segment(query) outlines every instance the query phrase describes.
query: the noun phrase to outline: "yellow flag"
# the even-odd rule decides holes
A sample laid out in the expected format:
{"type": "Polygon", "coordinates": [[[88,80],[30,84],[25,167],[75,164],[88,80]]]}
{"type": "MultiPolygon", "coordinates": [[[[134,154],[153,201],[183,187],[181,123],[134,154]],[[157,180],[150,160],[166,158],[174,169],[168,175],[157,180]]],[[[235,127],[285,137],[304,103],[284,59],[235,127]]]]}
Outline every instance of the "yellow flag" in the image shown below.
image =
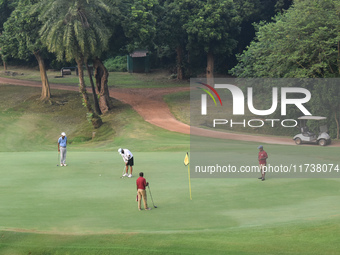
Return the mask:
{"type": "Polygon", "coordinates": [[[187,153],[184,160],[184,164],[185,166],[189,165],[189,160],[188,153],[187,153]]]}
{"type": "Polygon", "coordinates": [[[189,160],[188,151],[185,157],[184,162],[185,166],[188,166],[188,172],[189,186],[190,196],[190,200],[192,200],[191,190],[191,186],[190,173],[189,160]]]}

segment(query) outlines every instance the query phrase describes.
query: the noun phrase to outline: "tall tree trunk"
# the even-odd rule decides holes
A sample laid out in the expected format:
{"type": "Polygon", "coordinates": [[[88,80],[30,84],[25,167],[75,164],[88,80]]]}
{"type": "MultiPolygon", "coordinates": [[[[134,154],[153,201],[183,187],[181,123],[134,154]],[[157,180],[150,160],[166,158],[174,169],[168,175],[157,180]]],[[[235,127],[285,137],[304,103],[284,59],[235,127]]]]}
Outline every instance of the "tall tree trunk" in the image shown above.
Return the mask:
{"type": "Polygon", "coordinates": [[[93,64],[95,72],[94,76],[95,76],[96,81],[96,85],[99,95],[99,106],[103,114],[107,112],[111,109],[112,109],[109,92],[108,85],[108,78],[109,74],[107,70],[100,59],[96,57],[93,61],[93,64]]]}
{"type": "MultiPolygon", "coordinates": [[[[3,55],[0,54],[0,57],[3,63],[4,71],[8,70],[7,69],[7,67],[5,59],[3,56],[3,55]]],[[[0,50],[1,52],[1,48],[0,50]]]]}
{"type": "Polygon", "coordinates": [[[207,64],[206,73],[207,83],[212,86],[213,86],[214,82],[214,57],[213,53],[209,51],[207,54],[207,64]]]}
{"type": "Polygon", "coordinates": [[[101,115],[102,113],[99,106],[97,95],[93,80],[92,75],[92,73],[89,67],[87,62],[86,61],[86,66],[90,82],[92,90],[94,103],[95,106],[95,110],[98,115],[101,115]]]}
{"type": "Polygon", "coordinates": [[[183,64],[182,66],[183,60],[183,53],[182,48],[179,44],[179,47],[178,45],[176,49],[177,55],[177,79],[179,80],[183,80],[184,76],[183,75],[183,64]]]}
{"type": "Polygon", "coordinates": [[[43,100],[49,99],[51,96],[50,86],[46,72],[46,68],[44,63],[44,59],[41,56],[39,52],[34,52],[34,56],[35,56],[38,62],[39,66],[40,73],[42,85],[42,90],[40,99],[43,100]]]}
{"type": "Polygon", "coordinates": [[[2,56],[2,60],[4,69],[5,72],[7,69],[7,65],[5,60],[2,56]]]}
{"type": "Polygon", "coordinates": [[[79,84],[79,89],[82,95],[83,99],[83,103],[84,105],[87,109],[88,114],[90,115],[90,119],[92,124],[94,128],[99,128],[103,123],[102,124],[102,119],[93,111],[86,89],[84,79],[83,66],[84,62],[83,59],[77,59],[76,61],[78,66],[79,84]]]}

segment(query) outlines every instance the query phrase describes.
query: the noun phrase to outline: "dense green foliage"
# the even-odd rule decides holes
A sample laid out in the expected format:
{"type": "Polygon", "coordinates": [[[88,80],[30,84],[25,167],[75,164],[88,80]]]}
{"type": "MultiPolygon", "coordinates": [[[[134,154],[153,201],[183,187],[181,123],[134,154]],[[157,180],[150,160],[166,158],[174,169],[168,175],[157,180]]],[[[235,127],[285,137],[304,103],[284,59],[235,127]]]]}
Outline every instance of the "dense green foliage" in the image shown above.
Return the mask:
{"type": "Polygon", "coordinates": [[[103,63],[109,72],[126,72],[127,70],[127,57],[125,56],[116,56],[118,57],[110,58],[104,61],[104,63],[103,63]]]}
{"type": "Polygon", "coordinates": [[[242,54],[238,56],[239,64],[233,69],[231,73],[239,77],[270,77],[279,78],[283,77],[290,78],[295,77],[299,78],[308,77],[312,78],[323,77],[339,77],[340,73],[340,59],[339,54],[340,48],[339,44],[340,38],[340,5],[339,1],[333,0],[323,0],[319,1],[309,0],[294,1],[293,6],[283,14],[277,15],[272,22],[268,23],[262,22],[256,27],[258,31],[255,39],[247,49],[242,54]]]}
{"type": "Polygon", "coordinates": [[[121,26],[123,27],[125,35],[128,39],[126,47],[129,52],[131,52],[136,49],[144,48],[148,48],[152,47],[156,31],[156,17],[155,13],[159,4],[157,0],[129,0],[120,5],[121,16],[119,17],[122,19],[121,26]]]}
{"type": "MultiPolygon", "coordinates": [[[[293,6],[284,13],[276,16],[272,22],[268,23],[262,22],[257,25],[257,29],[256,40],[252,42],[242,54],[238,56],[239,63],[231,70],[231,74],[241,77],[304,78],[332,78],[340,76],[340,2],[335,0],[323,0],[319,1],[309,0],[300,0],[294,2],[293,6]]],[[[308,89],[314,94],[313,99],[310,103],[310,108],[319,114],[327,117],[331,135],[334,137],[339,138],[340,127],[339,123],[340,119],[340,103],[339,99],[340,95],[339,84],[329,79],[326,85],[325,81],[319,81],[319,84],[309,85],[308,89]]],[[[270,89],[271,84],[267,89],[270,89]]]]}
{"type": "Polygon", "coordinates": [[[211,52],[214,54],[230,54],[237,43],[235,39],[234,39],[237,34],[239,29],[237,21],[237,13],[232,0],[225,1],[215,0],[204,1],[196,0],[194,1],[183,1],[189,3],[189,8],[182,7],[183,9],[190,10],[190,15],[188,15],[187,20],[183,25],[183,27],[186,31],[188,35],[189,48],[197,49],[200,53],[203,49],[205,53],[211,52]]]}
{"type": "MultiPolygon", "coordinates": [[[[206,67],[206,53],[212,51],[216,60],[215,70],[224,72],[234,64],[234,53],[243,49],[251,40],[254,34],[254,30],[250,24],[255,21],[264,20],[269,20],[276,12],[288,7],[289,0],[266,1],[252,0],[243,0],[185,1],[170,0],[162,1],[151,0],[147,1],[135,1],[131,0],[121,1],[109,0],[101,1],[100,8],[94,7],[84,16],[78,16],[78,23],[73,23],[77,26],[70,26],[70,20],[77,18],[76,12],[68,14],[62,22],[56,23],[49,22],[56,16],[64,12],[69,7],[74,10],[75,6],[71,7],[71,1],[48,1],[38,0],[43,8],[39,9],[42,13],[44,26],[43,30],[53,33],[57,31],[57,27],[61,28],[65,21],[68,25],[66,37],[80,29],[81,19],[85,22],[101,22],[100,27],[103,31],[99,32],[98,27],[91,26],[90,38],[83,37],[93,49],[99,50],[98,54],[104,51],[107,58],[129,53],[136,49],[147,48],[151,54],[151,67],[181,67],[184,74],[180,79],[188,78],[206,67]],[[111,15],[107,16],[101,9],[104,5],[111,9],[111,15]],[[102,37],[103,46],[99,46],[97,40],[90,40],[96,37],[102,37]],[[53,7],[51,12],[46,11],[49,6],[53,7]],[[55,29],[47,29],[53,25],[55,29]]],[[[4,23],[16,6],[18,1],[0,1],[0,15],[4,23]]],[[[59,60],[72,59],[60,48],[61,42],[56,43],[48,43],[49,50],[55,53],[59,60]]],[[[14,48],[10,39],[2,34],[3,39],[0,48],[14,48]]],[[[15,54],[9,52],[2,57],[10,64],[15,62],[15,54]]],[[[78,41],[65,39],[64,43],[69,44],[68,52],[78,41]]],[[[55,63],[54,56],[50,55],[47,63],[55,63]]],[[[51,40],[51,35],[44,34],[43,41],[51,40]]],[[[77,33],[78,39],[82,37],[83,33],[77,33]]],[[[83,51],[90,51],[83,45],[83,51]]],[[[28,58],[28,62],[33,60],[28,58]]]]}
{"type": "Polygon", "coordinates": [[[4,24],[4,30],[2,35],[0,38],[0,42],[3,46],[2,53],[6,58],[11,57],[27,60],[33,55],[33,53],[38,51],[42,52],[44,51],[44,47],[40,40],[39,31],[41,27],[42,23],[38,19],[38,13],[36,11],[32,11],[31,8],[35,1],[25,0],[21,0],[16,8],[4,24]]]}
{"type": "Polygon", "coordinates": [[[17,5],[19,1],[17,0],[0,0],[0,34],[2,33],[3,29],[3,23],[5,23],[8,18],[13,10],[14,10],[17,5]]]}

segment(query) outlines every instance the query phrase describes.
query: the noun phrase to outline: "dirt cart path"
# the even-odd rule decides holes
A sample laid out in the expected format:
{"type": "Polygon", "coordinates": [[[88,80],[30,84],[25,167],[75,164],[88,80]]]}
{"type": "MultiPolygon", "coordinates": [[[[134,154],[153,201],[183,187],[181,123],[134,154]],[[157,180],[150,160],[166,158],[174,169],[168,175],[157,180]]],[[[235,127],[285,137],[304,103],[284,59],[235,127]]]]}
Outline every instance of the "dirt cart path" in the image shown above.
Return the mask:
{"type": "MultiPolygon", "coordinates": [[[[167,105],[163,100],[163,96],[167,94],[183,91],[188,91],[190,87],[175,87],[173,88],[149,88],[139,89],[141,88],[134,89],[112,88],[109,89],[111,97],[130,105],[148,122],[164,129],[185,134],[190,134],[190,126],[179,121],[172,115],[167,105]]],[[[294,141],[290,138],[267,136],[263,136],[229,133],[216,131],[212,131],[199,128],[191,128],[191,134],[193,135],[209,137],[221,139],[228,139],[273,144],[293,145],[294,141]]],[[[0,77],[0,84],[6,84],[26,86],[37,87],[42,87],[40,82],[4,78],[0,77]]],[[[75,91],[79,91],[77,86],[58,84],[50,84],[51,89],[75,91]]],[[[332,145],[333,146],[340,146],[340,142],[332,145]]]]}

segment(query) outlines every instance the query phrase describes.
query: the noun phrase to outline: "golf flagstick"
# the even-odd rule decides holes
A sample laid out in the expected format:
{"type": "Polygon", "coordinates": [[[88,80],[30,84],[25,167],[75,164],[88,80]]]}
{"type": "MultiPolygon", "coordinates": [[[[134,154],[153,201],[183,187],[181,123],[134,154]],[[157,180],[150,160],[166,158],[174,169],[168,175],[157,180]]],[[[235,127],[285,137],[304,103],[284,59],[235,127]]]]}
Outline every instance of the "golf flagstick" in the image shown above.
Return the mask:
{"type": "Polygon", "coordinates": [[[187,166],[188,166],[188,174],[189,184],[190,200],[192,200],[191,189],[191,185],[190,174],[189,159],[188,153],[187,151],[184,161],[184,165],[187,166]]]}

